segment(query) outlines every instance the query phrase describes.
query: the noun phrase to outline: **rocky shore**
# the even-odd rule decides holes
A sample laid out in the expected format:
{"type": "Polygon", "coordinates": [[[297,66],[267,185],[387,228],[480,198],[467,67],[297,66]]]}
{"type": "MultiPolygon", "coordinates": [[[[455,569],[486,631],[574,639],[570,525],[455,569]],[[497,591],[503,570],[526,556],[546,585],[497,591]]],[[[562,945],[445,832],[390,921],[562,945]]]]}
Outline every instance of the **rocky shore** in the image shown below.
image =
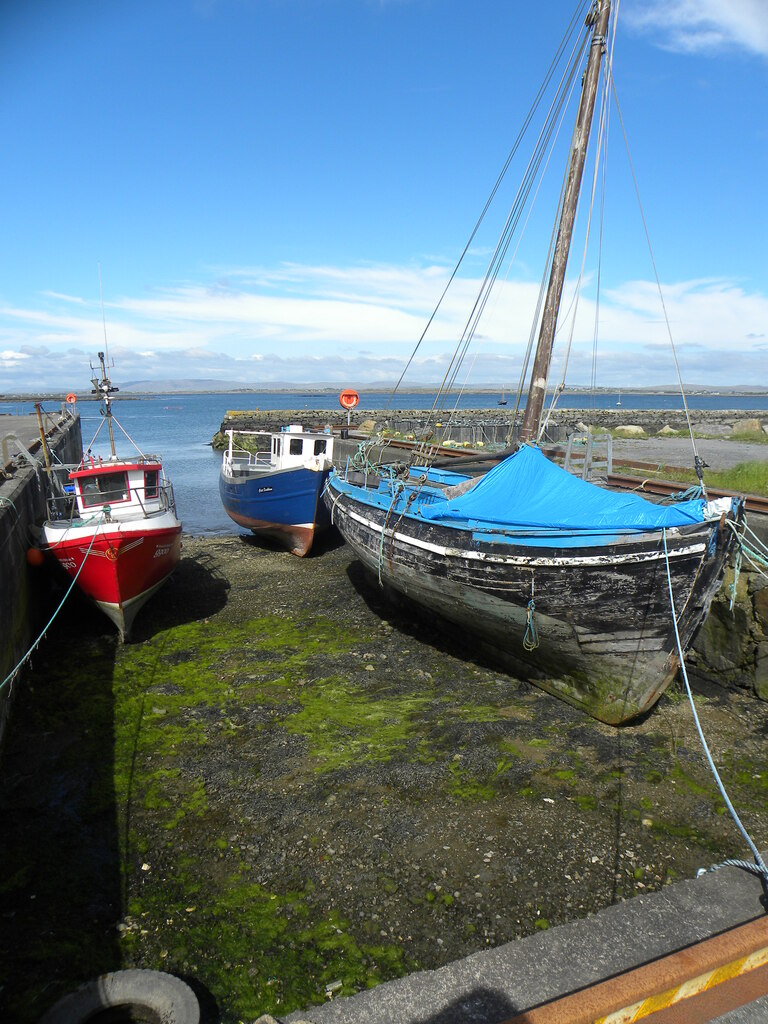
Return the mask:
{"type": "MultiPolygon", "coordinates": [[[[133,642],[120,646],[96,613],[75,602],[57,619],[19,695],[2,766],[0,854],[5,864],[0,934],[0,1017],[30,1024],[66,990],[104,970],[133,966],[168,970],[192,981],[212,1022],[251,1021],[266,1011],[281,1016],[325,999],[327,990],[348,993],[411,970],[433,967],[648,891],[745,850],[708,772],[686,700],[673,689],[644,721],[618,731],[600,724],[477,657],[469,638],[390,606],[337,539],[302,561],[243,537],[186,538],[180,570],[139,617],[133,642]]],[[[768,835],[768,772],[765,767],[768,703],[701,682],[695,704],[730,796],[760,847],[768,835]]]]}

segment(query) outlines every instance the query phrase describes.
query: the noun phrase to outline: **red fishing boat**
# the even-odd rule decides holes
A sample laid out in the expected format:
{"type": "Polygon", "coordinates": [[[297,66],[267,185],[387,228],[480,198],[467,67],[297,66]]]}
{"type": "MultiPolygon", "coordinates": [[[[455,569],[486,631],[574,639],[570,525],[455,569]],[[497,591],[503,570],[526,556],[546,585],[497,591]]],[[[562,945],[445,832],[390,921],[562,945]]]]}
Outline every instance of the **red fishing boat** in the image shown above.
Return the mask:
{"type": "Polygon", "coordinates": [[[111,455],[105,459],[90,454],[95,438],[82,462],[77,467],[62,467],[54,479],[54,494],[50,501],[50,518],[42,525],[45,549],[77,584],[81,591],[97,605],[117,627],[122,639],[128,634],[138,611],[172,573],[180,558],[182,525],[177,516],[172,486],[165,477],[160,457],[144,454],[137,448],[135,457],[118,458],[115,448],[111,396],[117,389],[108,378],[103,352],[99,354],[101,378],[93,377],[94,393],[99,394],[104,404],[104,421],[108,424],[111,455]]]}

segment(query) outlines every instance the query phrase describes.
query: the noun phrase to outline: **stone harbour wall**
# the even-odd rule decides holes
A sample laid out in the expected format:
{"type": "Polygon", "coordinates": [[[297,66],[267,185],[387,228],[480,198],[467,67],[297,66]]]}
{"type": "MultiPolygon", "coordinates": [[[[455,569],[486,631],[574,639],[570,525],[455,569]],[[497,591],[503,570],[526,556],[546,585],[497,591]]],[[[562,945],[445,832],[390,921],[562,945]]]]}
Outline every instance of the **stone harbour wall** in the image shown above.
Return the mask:
{"type": "MultiPolygon", "coordinates": [[[[297,422],[309,429],[322,429],[328,425],[337,428],[348,426],[355,432],[373,432],[381,430],[417,438],[445,436],[453,442],[472,445],[505,444],[521,421],[509,408],[462,410],[452,417],[448,428],[446,415],[430,416],[426,410],[353,410],[348,417],[344,410],[234,410],[228,413],[213,441],[214,448],[226,447],[225,429],[232,429],[277,431],[289,422],[297,422]]],[[[589,427],[623,432],[628,437],[662,435],[689,429],[685,415],[682,410],[558,409],[546,430],[546,440],[552,443],[565,441],[569,433],[585,430],[589,427]]],[[[691,426],[697,434],[718,437],[754,437],[761,434],[768,436],[768,408],[749,416],[734,410],[690,410],[691,426]]]]}
{"type": "MultiPolygon", "coordinates": [[[[18,456],[11,466],[0,471],[0,684],[28,650],[42,624],[41,615],[47,604],[47,578],[40,569],[28,563],[27,552],[33,544],[32,529],[45,519],[48,483],[38,440],[32,447],[40,461],[37,467],[32,467],[23,456],[18,456]]],[[[62,418],[48,438],[49,446],[62,463],[78,462],[83,452],[79,417],[62,418]]],[[[0,747],[2,743],[13,694],[13,683],[8,683],[0,689],[0,747]]]]}

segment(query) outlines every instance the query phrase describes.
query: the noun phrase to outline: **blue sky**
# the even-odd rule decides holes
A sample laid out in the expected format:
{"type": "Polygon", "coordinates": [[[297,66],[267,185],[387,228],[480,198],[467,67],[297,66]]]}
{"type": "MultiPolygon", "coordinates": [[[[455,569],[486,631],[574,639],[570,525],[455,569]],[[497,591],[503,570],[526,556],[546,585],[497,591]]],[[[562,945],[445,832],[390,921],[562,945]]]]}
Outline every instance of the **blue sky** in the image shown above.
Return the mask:
{"type": "MultiPolygon", "coordinates": [[[[362,386],[396,380],[424,327],[489,193],[578,0],[551,0],[535,6],[516,0],[134,0],[124,3],[30,0],[0,10],[0,202],[0,392],[86,386],[89,360],[104,344],[98,271],[101,266],[107,336],[117,382],[174,378],[362,386]]],[[[768,6],[761,0],[620,1],[613,76],[683,377],[689,384],[768,384],[768,118],[768,6]]],[[[607,387],[672,383],[675,374],[615,111],[611,113],[596,382],[607,387]]],[[[549,234],[551,208],[535,211],[471,354],[469,384],[517,384],[549,234]]],[[[503,201],[491,227],[474,242],[461,281],[421,348],[405,381],[414,385],[440,381],[505,216],[503,201]]],[[[567,381],[584,385],[591,379],[597,261],[588,252],[567,381]]],[[[558,189],[562,165],[554,159],[540,201],[558,189]]],[[[582,257],[578,250],[569,271],[573,283],[582,257]]]]}

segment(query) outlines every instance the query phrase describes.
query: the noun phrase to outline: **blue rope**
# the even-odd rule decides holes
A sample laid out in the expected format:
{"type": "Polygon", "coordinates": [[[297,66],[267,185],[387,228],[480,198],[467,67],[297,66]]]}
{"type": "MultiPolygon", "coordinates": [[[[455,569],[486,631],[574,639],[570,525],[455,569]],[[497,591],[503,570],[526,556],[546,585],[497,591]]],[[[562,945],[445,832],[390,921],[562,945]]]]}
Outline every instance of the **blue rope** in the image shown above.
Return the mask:
{"type": "MultiPolygon", "coordinates": [[[[749,866],[749,870],[760,876],[764,886],[768,888],[768,870],[756,846],[743,825],[726,791],[713,760],[706,741],[695,706],[691,689],[686,670],[683,651],[678,629],[673,593],[667,545],[667,530],[663,528],[663,537],[670,604],[672,612],[674,629],[681,670],[693,717],[703,749],[718,788],[735,823],[753,853],[755,864],[749,866]]],[[[726,864],[741,865],[740,861],[724,861],[722,865],[717,865],[713,870],[726,864]]]]}
{"type": "Polygon", "coordinates": [[[671,494],[664,500],[669,501],[682,501],[691,500],[703,497],[703,490],[700,484],[692,485],[685,490],[671,494]]]}

